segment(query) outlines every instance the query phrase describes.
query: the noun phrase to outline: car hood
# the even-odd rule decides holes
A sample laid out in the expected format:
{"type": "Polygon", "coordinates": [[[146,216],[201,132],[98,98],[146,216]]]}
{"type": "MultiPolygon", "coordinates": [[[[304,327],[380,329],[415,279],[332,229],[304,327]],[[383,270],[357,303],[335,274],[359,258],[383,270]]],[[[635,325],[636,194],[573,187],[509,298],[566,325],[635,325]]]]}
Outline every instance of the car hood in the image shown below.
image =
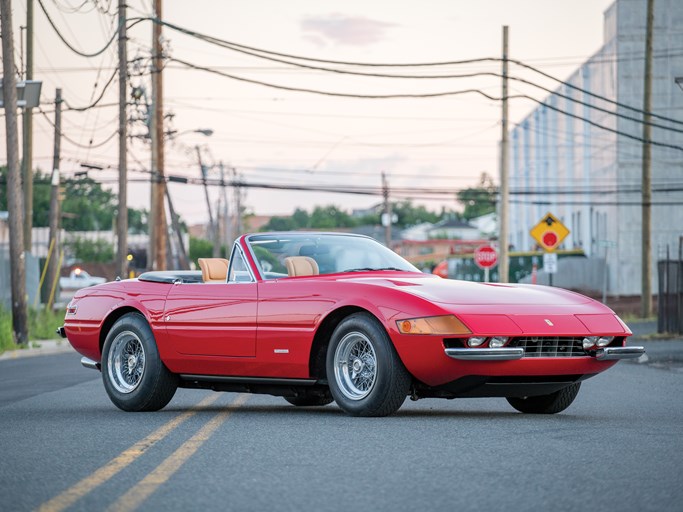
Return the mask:
{"type": "Polygon", "coordinates": [[[517,306],[528,305],[541,305],[568,306],[586,304],[595,301],[582,295],[559,288],[535,285],[504,284],[494,283],[482,283],[445,279],[430,276],[410,277],[398,276],[394,278],[386,277],[374,277],[356,278],[355,281],[373,285],[400,289],[404,292],[423,298],[431,302],[458,305],[513,305],[517,306]]]}

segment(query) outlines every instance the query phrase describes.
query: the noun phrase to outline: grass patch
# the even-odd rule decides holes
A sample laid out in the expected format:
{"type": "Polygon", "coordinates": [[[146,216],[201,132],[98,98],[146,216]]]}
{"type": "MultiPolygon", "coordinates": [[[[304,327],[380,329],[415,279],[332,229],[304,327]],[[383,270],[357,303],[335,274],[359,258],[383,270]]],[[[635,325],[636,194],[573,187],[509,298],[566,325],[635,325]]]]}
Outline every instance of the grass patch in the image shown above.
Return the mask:
{"type": "Polygon", "coordinates": [[[7,312],[0,305],[0,353],[4,352],[4,351],[16,348],[13,340],[13,336],[11,314],[7,312]]]}
{"type": "Polygon", "coordinates": [[[28,328],[29,334],[29,339],[34,340],[45,340],[60,339],[58,334],[56,333],[56,329],[64,324],[65,310],[61,310],[51,311],[42,309],[36,310],[29,310],[29,324],[28,328]]]}
{"type": "MultiPolygon", "coordinates": [[[[43,340],[60,339],[56,333],[56,329],[64,324],[65,310],[49,311],[42,309],[34,310],[29,308],[28,321],[28,331],[30,340],[43,340]]],[[[0,307],[0,353],[18,348],[13,339],[12,320],[11,312],[0,307]]]]}

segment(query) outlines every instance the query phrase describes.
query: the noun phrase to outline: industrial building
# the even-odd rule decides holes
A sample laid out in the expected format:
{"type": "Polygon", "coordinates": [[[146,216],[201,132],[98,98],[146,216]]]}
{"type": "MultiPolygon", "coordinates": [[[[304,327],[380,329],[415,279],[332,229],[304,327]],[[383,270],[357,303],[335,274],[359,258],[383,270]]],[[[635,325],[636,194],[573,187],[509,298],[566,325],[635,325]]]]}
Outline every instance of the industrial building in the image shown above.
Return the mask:
{"type": "MultiPolygon", "coordinates": [[[[604,45],[510,132],[510,244],[517,250],[531,250],[535,244],[528,231],[549,211],[562,220],[571,232],[562,245],[563,249],[582,248],[589,258],[607,258],[608,294],[613,295],[639,295],[641,290],[641,228],[642,126],[646,24],[646,0],[616,0],[604,13],[604,45]],[[595,125],[601,125],[620,133],[611,132],[595,125]]],[[[683,119],[683,92],[674,79],[683,75],[683,3],[679,0],[656,0],[655,5],[653,50],[652,112],[666,118],[683,119]]],[[[652,238],[653,266],[666,256],[667,246],[673,257],[678,258],[679,237],[683,234],[683,150],[652,145],[652,238]]],[[[683,146],[683,125],[653,116],[652,141],[673,146],[683,146]]],[[[657,271],[653,267],[653,291],[657,292],[657,271]]]]}

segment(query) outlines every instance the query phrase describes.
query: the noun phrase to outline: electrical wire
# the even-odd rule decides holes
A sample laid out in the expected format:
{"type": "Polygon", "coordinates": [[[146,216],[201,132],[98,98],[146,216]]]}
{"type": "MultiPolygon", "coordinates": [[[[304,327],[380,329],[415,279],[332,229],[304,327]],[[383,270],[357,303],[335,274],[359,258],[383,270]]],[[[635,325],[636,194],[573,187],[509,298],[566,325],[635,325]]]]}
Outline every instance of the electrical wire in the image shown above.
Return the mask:
{"type": "MultiPolygon", "coordinates": [[[[222,47],[254,55],[254,52],[261,54],[310,62],[361,67],[392,67],[397,68],[420,67],[438,67],[450,65],[457,65],[486,62],[502,62],[503,58],[489,57],[451,61],[412,63],[376,63],[341,61],[313,58],[271,51],[248,46],[232,42],[190,30],[168,22],[154,18],[153,21],[185,34],[222,47]]],[[[536,67],[516,59],[506,59],[510,62],[524,68],[528,69],[560,84],[625,109],[641,114],[649,114],[645,110],[622,103],[562,80],[543,71],[536,67]]],[[[683,121],[649,112],[651,116],[669,122],[683,125],[683,121]]],[[[344,73],[344,70],[333,70],[338,73],[344,73]]],[[[323,68],[312,68],[319,69],[330,70],[323,68]]],[[[345,71],[354,75],[356,73],[345,71]]],[[[267,58],[262,55],[261,58],[267,58]]],[[[415,76],[410,78],[419,78],[415,76]]],[[[293,63],[288,64],[297,65],[293,63]]]]}
{"type": "MultiPolygon", "coordinates": [[[[447,91],[431,93],[412,94],[408,93],[404,94],[369,95],[333,92],[286,86],[240,77],[211,68],[195,64],[176,58],[169,58],[169,60],[177,62],[190,68],[207,72],[235,80],[264,86],[277,89],[298,92],[302,92],[330,96],[363,99],[385,99],[408,98],[428,98],[450,96],[474,93],[481,95],[492,101],[501,101],[501,98],[493,96],[479,89],[465,89],[457,91],[447,91]]],[[[665,143],[652,140],[646,140],[640,137],[601,124],[573,113],[564,110],[525,94],[508,95],[508,99],[527,99],[570,117],[580,120],[597,128],[623,136],[630,139],[662,147],[683,151],[683,146],[665,143]]]]}

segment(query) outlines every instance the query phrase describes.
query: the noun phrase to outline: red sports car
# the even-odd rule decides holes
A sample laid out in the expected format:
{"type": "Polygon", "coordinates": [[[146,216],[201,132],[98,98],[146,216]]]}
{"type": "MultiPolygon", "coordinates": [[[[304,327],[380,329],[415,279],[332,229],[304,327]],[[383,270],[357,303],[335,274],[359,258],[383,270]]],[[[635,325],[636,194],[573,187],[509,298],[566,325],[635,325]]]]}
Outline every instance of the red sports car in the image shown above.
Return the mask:
{"type": "Polygon", "coordinates": [[[83,357],[84,366],[101,370],[105,389],[115,406],[128,411],[161,410],[172,398],[178,387],[262,393],[280,396],[295,406],[321,406],[335,401],[348,415],[381,416],[395,413],[407,398],[505,397],[514,408],[524,413],[557,413],[568,407],[577,395],[581,381],[611,367],[618,359],[635,358],[645,353],[643,347],[625,347],[630,330],[609,308],[585,296],[553,287],[451,281],[423,273],[371,238],[346,234],[291,232],[244,235],[236,241],[230,259],[200,259],[201,271],[149,271],[136,279],[111,282],[78,291],[68,306],[62,333],[83,357]]]}

